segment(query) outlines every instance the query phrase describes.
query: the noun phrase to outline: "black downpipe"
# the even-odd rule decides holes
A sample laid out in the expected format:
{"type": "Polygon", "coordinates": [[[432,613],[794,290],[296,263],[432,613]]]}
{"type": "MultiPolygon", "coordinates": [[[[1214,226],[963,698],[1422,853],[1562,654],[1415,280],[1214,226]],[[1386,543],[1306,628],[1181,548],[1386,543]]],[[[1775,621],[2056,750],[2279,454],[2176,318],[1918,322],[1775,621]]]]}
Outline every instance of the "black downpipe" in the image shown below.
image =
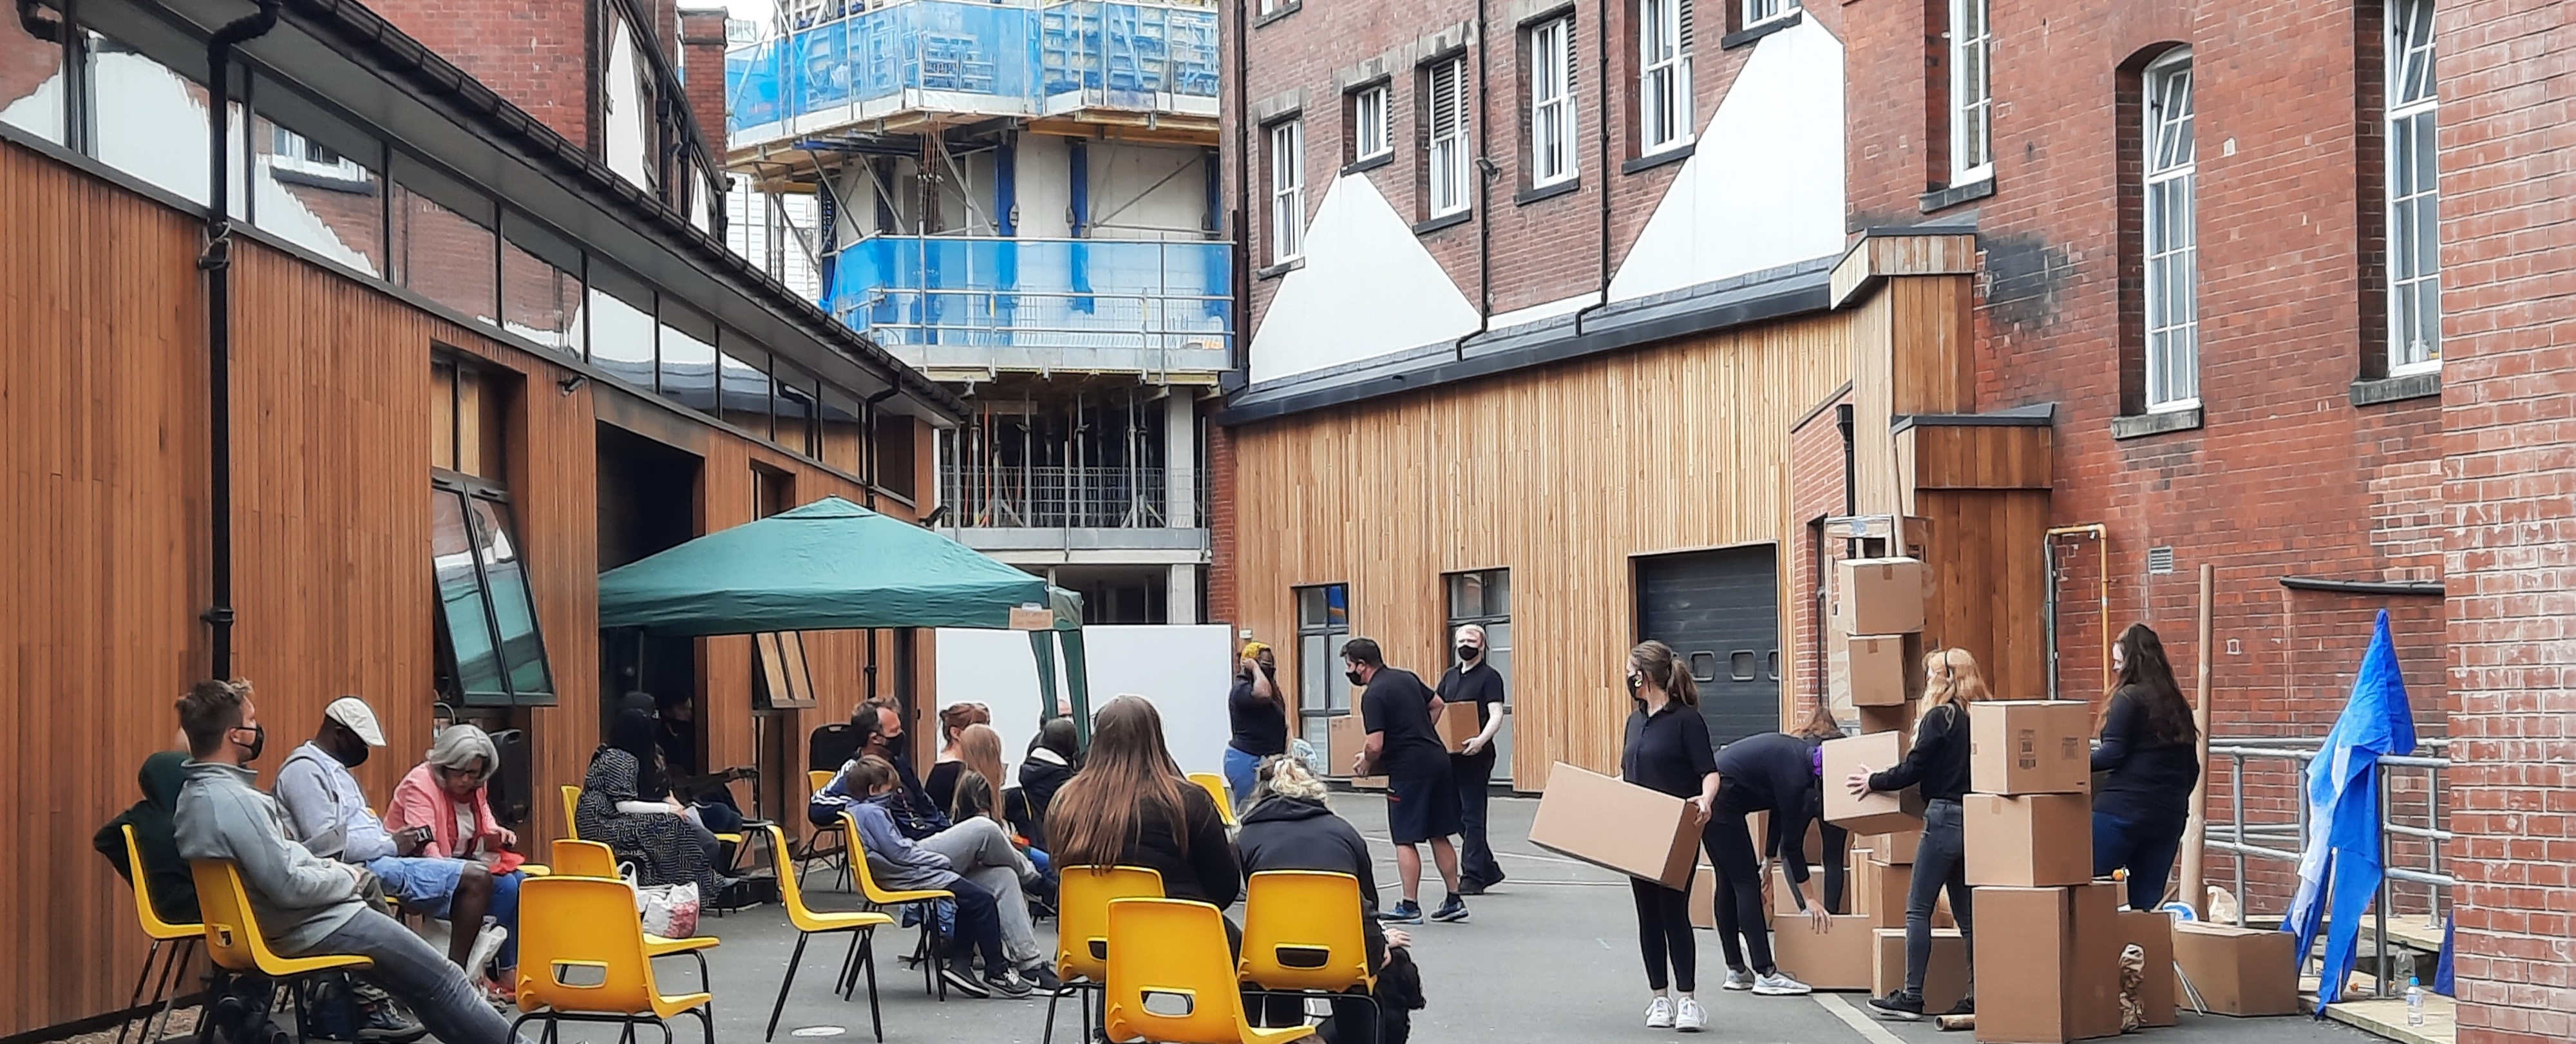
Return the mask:
{"type": "Polygon", "coordinates": [[[280,0],[259,0],[257,11],[218,28],[208,42],[210,192],[205,224],[205,243],[197,266],[207,274],[210,468],[210,603],[200,616],[210,627],[210,677],[232,678],[233,589],[231,455],[231,399],[229,387],[231,223],[229,208],[231,155],[229,118],[232,53],[237,45],[271,32],[279,17],[280,0]]]}
{"type": "Polygon", "coordinates": [[[1598,57],[1596,98],[1598,107],[1595,120],[1599,154],[1598,261],[1599,301],[1576,311],[1574,319],[1575,335],[1582,336],[1584,319],[1592,312],[1606,306],[1612,278],[1612,225],[1613,147],[1609,119],[1613,105],[1610,90],[1610,55],[1607,24],[1608,0],[1596,0],[1594,28],[1598,57]]]}
{"type": "MultiPolygon", "coordinates": [[[[1488,0],[1478,0],[1476,11],[1476,69],[1478,80],[1475,97],[1478,110],[1474,115],[1479,150],[1471,165],[1476,173],[1478,189],[1475,217],[1478,228],[1479,323],[1476,338],[1489,333],[1493,302],[1491,287],[1491,249],[1492,185],[1500,170],[1491,155],[1491,121],[1487,117],[1489,49],[1488,0]]],[[[1465,338],[1452,344],[1457,358],[1463,360],[1465,338]]]]}
{"type": "MultiPolygon", "coordinates": [[[[884,423],[880,403],[896,394],[898,388],[890,387],[864,399],[869,425],[868,436],[865,443],[863,469],[865,506],[873,511],[877,506],[877,490],[881,483],[881,457],[878,426],[884,423]]],[[[916,476],[916,505],[919,501],[918,475],[916,476]]]]}
{"type": "MultiPolygon", "coordinates": [[[[1836,423],[1842,442],[1844,498],[1844,516],[1850,517],[1856,514],[1855,413],[1852,403],[1843,403],[1836,406],[1836,423]]],[[[1847,542],[1846,557],[1859,557],[1858,539],[1847,542]]]]}

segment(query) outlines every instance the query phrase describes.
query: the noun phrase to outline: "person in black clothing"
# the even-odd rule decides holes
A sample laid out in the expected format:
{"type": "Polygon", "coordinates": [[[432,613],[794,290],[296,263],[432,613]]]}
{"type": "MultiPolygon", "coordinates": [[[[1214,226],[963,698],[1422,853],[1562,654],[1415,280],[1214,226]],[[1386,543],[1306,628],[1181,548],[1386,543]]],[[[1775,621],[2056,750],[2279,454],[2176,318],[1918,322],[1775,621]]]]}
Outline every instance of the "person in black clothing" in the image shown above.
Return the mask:
{"type": "Polygon", "coordinates": [[[1724,783],[1702,841],[1716,876],[1715,912],[1720,940],[1730,972],[1723,987],[1768,996],[1807,994],[1812,988],[1775,967],[1768,938],[1763,891],[1765,868],[1757,852],[1777,849],[1798,905],[1818,932],[1829,931],[1832,922],[1806,866],[1803,840],[1812,814],[1820,807],[1816,799],[1817,746],[1798,736],[1775,732],[1743,737],[1717,752],[1714,763],[1724,783]],[[1771,837],[1757,850],[1748,825],[1751,813],[1769,811],[1771,837]]]}
{"type": "MultiPolygon", "coordinates": [[[[1823,905],[1832,914],[1846,913],[1847,872],[1850,833],[1841,826],[1822,820],[1822,802],[1825,787],[1820,778],[1817,786],[1811,788],[1810,819],[1817,822],[1822,844],[1823,905]]],[[[1842,737],[1844,732],[1827,702],[1820,699],[1810,703],[1808,712],[1791,734],[1807,741],[1817,752],[1819,771],[1821,764],[1821,745],[1826,741],[1842,737]]],[[[1780,847],[1792,841],[1775,828],[1771,833],[1765,855],[1776,856],[1780,847]]]]}
{"type": "MultiPolygon", "coordinates": [[[[1969,704],[1990,697],[1974,658],[1963,649],[1951,648],[1927,653],[1925,704],[1909,754],[1898,766],[1874,773],[1862,765],[1844,781],[1853,795],[1898,791],[1916,785],[1925,802],[1924,825],[1913,866],[1906,911],[1907,969],[1904,986],[1894,994],[1870,1000],[1875,1015],[1913,1021],[1924,1014],[1922,988],[1931,952],[1931,917],[1938,895],[1946,887],[1957,928],[1973,954],[1973,895],[1965,880],[1960,798],[1969,790],[1969,704]]],[[[1973,1014],[1973,964],[1970,991],[1949,1014],[1973,1014]]]]}
{"type": "Polygon", "coordinates": [[[1232,734],[1222,762],[1232,798],[1239,804],[1245,802],[1255,783],[1257,768],[1262,759],[1287,752],[1289,732],[1286,701],[1276,683],[1275,653],[1264,643],[1247,642],[1243,647],[1227,706],[1232,734]]]}
{"type": "Polygon", "coordinates": [[[1461,896],[1457,851],[1451,840],[1461,828],[1461,808],[1454,771],[1433,723],[1440,708],[1440,698],[1413,673],[1385,666],[1377,642],[1361,637],[1344,643],[1341,652],[1349,682],[1364,687],[1360,703],[1366,741],[1354,767],[1357,775],[1380,773],[1388,777],[1388,819],[1390,840],[1395,846],[1402,900],[1381,918],[1400,923],[1421,923],[1423,916],[1418,900],[1421,872],[1420,842],[1428,841],[1448,896],[1431,919],[1451,923],[1465,922],[1470,916],[1461,896]]]}
{"type": "Polygon", "coordinates": [[[1492,852],[1487,836],[1488,788],[1497,756],[1491,744],[1504,723],[1505,683],[1499,670],[1492,666],[1486,653],[1487,637],[1483,626],[1469,623],[1457,629],[1454,638],[1459,664],[1446,671],[1435,689],[1443,704],[1472,703],[1478,707],[1480,732],[1449,756],[1461,804],[1461,894],[1477,896],[1506,877],[1492,852]]]}
{"type": "Polygon", "coordinates": [[[2094,872],[2098,878],[2126,868],[2130,909],[2153,910],[2162,902],[2188,816],[2189,796],[2199,779],[2198,734],[2191,707],[2179,691],[2158,635],[2144,624],[2133,624],[2123,632],[2112,649],[2112,665],[2119,682],[2105,708],[2100,744],[2090,759],[2092,771],[2109,773],[2096,795],[2093,814],[2094,872]]]}
{"type": "MultiPolygon", "coordinates": [[[[1696,683],[1668,645],[1652,640],[1637,645],[1628,656],[1626,682],[1634,710],[1626,724],[1620,775],[1626,782],[1690,801],[1692,815],[1704,828],[1717,804],[1721,781],[1706,721],[1699,712],[1696,683]]],[[[1652,994],[1645,1025],[1697,1033],[1706,1026],[1706,1013],[1695,997],[1696,945],[1689,916],[1689,894],[1654,881],[1633,878],[1630,882],[1638,918],[1641,949],[1652,994]]]]}
{"type": "Polygon", "coordinates": [[[1138,866],[1160,873],[1166,897],[1207,903],[1223,910],[1241,898],[1241,868],[1214,799],[1186,778],[1169,755],[1158,710],[1142,696],[1122,694],[1105,703],[1094,719],[1093,740],[1082,767],[1055,796],[1044,824],[1052,856],[1061,873],[1083,866],[1138,866]]]}
{"type": "MultiPolygon", "coordinates": [[[[1261,762],[1238,839],[1246,875],[1282,869],[1350,874],[1357,880],[1358,908],[1351,913],[1360,919],[1368,967],[1373,974],[1384,970],[1391,950],[1409,947],[1410,936],[1402,930],[1383,927],[1377,920],[1376,887],[1371,852],[1356,830],[1326,806],[1327,788],[1302,761],[1278,755],[1261,762]]],[[[1316,1029],[1328,1044],[1372,1038],[1348,1029],[1353,1022],[1365,1022],[1368,1005],[1335,999],[1332,1018],[1316,1029]]],[[[1284,1026],[1301,1022],[1302,1001],[1285,998],[1264,998],[1268,1013],[1263,1025],[1284,1026]]],[[[1383,1015],[1409,1023],[1409,1014],[1398,1005],[1383,1004],[1383,1015]]]]}
{"type": "Polygon", "coordinates": [[[1014,826],[1036,849],[1049,849],[1045,837],[1044,822],[1055,796],[1074,775],[1079,763],[1076,728],[1071,717],[1056,717],[1047,721],[1039,731],[1018,771],[1019,786],[1005,793],[1006,813],[1014,826]]]}
{"type": "Polygon", "coordinates": [[[148,756],[138,774],[143,799],[106,823],[94,835],[93,846],[129,884],[145,890],[157,915],[171,923],[195,923],[201,919],[192,873],[188,863],[177,854],[173,817],[188,755],[177,751],[163,751],[148,756]],[[133,866],[122,831],[128,825],[134,826],[142,866],[133,866]]]}

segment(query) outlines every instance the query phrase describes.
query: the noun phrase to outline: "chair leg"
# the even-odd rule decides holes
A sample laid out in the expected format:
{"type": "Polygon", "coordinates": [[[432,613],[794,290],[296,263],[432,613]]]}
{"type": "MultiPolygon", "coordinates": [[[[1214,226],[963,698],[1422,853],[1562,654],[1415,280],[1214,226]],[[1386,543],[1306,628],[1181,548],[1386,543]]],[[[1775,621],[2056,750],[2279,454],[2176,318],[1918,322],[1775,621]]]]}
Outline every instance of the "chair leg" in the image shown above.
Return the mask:
{"type": "Polygon", "coordinates": [[[866,926],[859,931],[862,939],[860,962],[864,971],[869,1000],[872,1029],[878,1044],[884,1041],[873,947],[873,926],[866,926]]]}
{"type": "Polygon", "coordinates": [[[1042,1044],[1052,1044],[1052,1037],[1056,1016],[1057,1004],[1061,997],[1061,992],[1051,993],[1048,1000],[1047,1011],[1042,1038],[1042,1044]]]}
{"type": "Polygon", "coordinates": [[[704,1032],[704,1044],[714,1044],[714,1034],[711,1003],[690,1011],[700,1018],[704,1032]]]}
{"type": "Polygon", "coordinates": [[[856,968],[855,962],[858,946],[858,935],[854,930],[849,945],[845,953],[844,961],[835,979],[834,990],[846,1000],[850,985],[853,981],[856,968]]]}
{"type": "MultiPolygon", "coordinates": [[[[131,1010],[141,1004],[145,983],[151,979],[156,962],[160,956],[163,942],[155,938],[147,952],[147,959],[142,967],[132,991],[126,1009],[131,1010]]],[[[117,1037],[116,1044],[124,1044],[131,1025],[130,1021],[121,1025],[117,1037]]],[[[148,1038],[142,1044],[152,1044],[148,1038]]],[[[147,1015],[147,1031],[149,1019],[147,1015]]]]}
{"type": "Polygon", "coordinates": [[[308,1044],[309,1010],[305,1003],[304,981],[300,977],[288,980],[287,987],[297,1027],[297,1044],[308,1044]]]}
{"type": "Polygon", "coordinates": [[[765,1041],[774,1039],[775,1028],[783,1008],[783,1003],[801,962],[801,957],[809,938],[808,934],[800,932],[790,963],[782,980],[764,1036],[765,1041]]]}
{"type": "Polygon", "coordinates": [[[184,972],[194,953],[193,945],[197,937],[179,939],[172,947],[165,964],[161,983],[155,987],[153,997],[161,1002],[158,1010],[146,1018],[139,1044],[156,1044],[159,1039],[155,1034],[156,1023],[165,1031],[176,1002],[179,987],[184,985],[184,972]]]}

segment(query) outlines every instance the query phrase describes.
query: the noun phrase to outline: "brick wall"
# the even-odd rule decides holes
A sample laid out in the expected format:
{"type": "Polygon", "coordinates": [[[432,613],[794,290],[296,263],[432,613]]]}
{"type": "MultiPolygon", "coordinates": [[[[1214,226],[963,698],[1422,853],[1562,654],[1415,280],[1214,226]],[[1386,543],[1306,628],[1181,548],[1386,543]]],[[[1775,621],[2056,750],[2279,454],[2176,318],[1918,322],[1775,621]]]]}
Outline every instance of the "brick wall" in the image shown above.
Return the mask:
{"type": "Polygon", "coordinates": [[[2576,752],[2567,737],[2576,725],[2576,650],[2567,621],[2576,614],[2576,571],[2569,568],[2576,541],[2576,470],[2565,448],[2576,435],[2568,347],[2576,332],[2576,249],[2566,218],[2576,160],[2576,124],[2564,90],[2546,85],[2565,68],[2544,55],[2563,52],[2568,4],[2464,0],[2436,8],[2440,50],[2446,427],[2452,448],[2444,470],[2453,750],[2453,863],[2460,878],[2457,970],[2462,1044],[2532,1044],[2576,1038],[2576,923],[2570,920],[2571,812],[2576,812],[2576,752]]]}
{"type": "Polygon", "coordinates": [[[589,147],[595,139],[594,111],[598,58],[594,44],[596,0],[380,0],[370,6],[404,32],[576,144],[589,147]]]}
{"type": "Polygon", "coordinates": [[[678,10],[679,70],[687,103],[700,130],[721,155],[727,127],[724,70],[727,9],[720,6],[678,10]]]}
{"type": "Polygon", "coordinates": [[[1229,429],[1216,425],[1207,426],[1207,459],[1210,506],[1208,520],[1211,556],[1206,577],[1206,621],[1210,623],[1233,623],[1239,619],[1236,590],[1234,552],[1238,536],[1236,512],[1234,453],[1229,429]]]}

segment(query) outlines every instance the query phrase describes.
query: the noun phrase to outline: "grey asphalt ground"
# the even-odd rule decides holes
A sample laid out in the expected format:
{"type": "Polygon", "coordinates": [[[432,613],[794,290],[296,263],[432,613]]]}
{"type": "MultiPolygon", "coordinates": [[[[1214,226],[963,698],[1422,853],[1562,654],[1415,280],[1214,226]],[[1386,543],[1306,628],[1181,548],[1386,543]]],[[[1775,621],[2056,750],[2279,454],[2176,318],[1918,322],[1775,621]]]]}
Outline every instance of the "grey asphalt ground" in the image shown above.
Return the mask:
{"type": "MultiPolygon", "coordinates": [[[[1493,893],[1471,900],[1472,920],[1464,925],[1427,924],[1412,929],[1430,1007],[1416,1013],[1413,1040],[1422,1044],[1487,1044],[1498,1041],[1616,1041],[1675,1036],[1641,1026],[1646,997],[1629,894],[1623,878],[1537,849],[1525,840],[1535,800],[1495,799],[1493,837],[1509,880],[1493,893]]],[[[1969,1044],[1967,1033],[1942,1034],[1930,1024],[1885,1024],[1862,1015],[1866,998],[1856,993],[1773,999],[1716,990],[1713,969],[1722,969],[1713,933],[1701,932],[1703,998],[1713,1023],[1701,1039],[1749,1044],[1969,1044]]],[[[881,931],[878,946],[888,957],[879,979],[888,1040],[1005,1044],[1040,1040],[1045,1000],[931,1000],[918,973],[906,971],[890,957],[909,948],[912,931],[881,931]]],[[[718,1041],[737,1044],[759,1040],[796,935],[774,905],[704,922],[700,931],[725,940],[711,955],[718,1041]]],[[[845,1003],[830,991],[844,945],[825,936],[811,944],[779,1024],[778,1039],[787,1042],[798,1027],[840,1027],[843,1035],[800,1044],[870,1040],[864,993],[845,1003]]],[[[2148,1031],[2145,1039],[2173,1044],[2226,1044],[2230,1042],[2363,1044],[2377,1038],[2299,1017],[2244,1020],[2184,1014],[2179,1027],[2148,1031]]],[[[1383,801],[1372,795],[1337,795],[1335,805],[1366,836],[1383,839],[1383,801]]],[[[698,974],[685,958],[657,961],[666,991],[692,988],[698,974]]],[[[1056,1040],[1077,1043],[1073,1000],[1064,1000],[1056,1040]]],[[[611,1041],[614,1029],[566,1026],[563,1037],[582,1041],[611,1041]]],[[[1392,850],[1380,844],[1379,882],[1393,896],[1392,850]]],[[[853,908],[850,896],[826,889],[815,900],[819,907],[853,908]]],[[[694,1018],[673,1024],[680,1044],[699,1040],[694,1018]]],[[[1442,894],[1435,875],[1423,887],[1428,906],[1442,894]]]]}

